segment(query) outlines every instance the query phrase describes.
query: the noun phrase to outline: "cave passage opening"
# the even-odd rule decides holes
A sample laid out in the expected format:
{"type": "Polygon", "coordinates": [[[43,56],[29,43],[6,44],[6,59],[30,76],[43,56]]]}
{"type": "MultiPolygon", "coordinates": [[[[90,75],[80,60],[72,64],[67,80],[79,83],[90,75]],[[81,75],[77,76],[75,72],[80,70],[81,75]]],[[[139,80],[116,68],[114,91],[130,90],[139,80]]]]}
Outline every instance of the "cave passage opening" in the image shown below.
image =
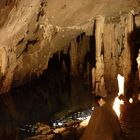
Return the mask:
{"type": "Polygon", "coordinates": [[[51,118],[58,118],[63,116],[80,110],[87,109],[92,107],[92,72],[91,74],[92,68],[96,66],[95,51],[96,53],[95,46],[95,35],[90,36],[86,36],[84,32],[75,39],[66,47],[62,50],[53,54],[49,61],[47,70],[44,70],[42,75],[38,77],[33,79],[24,85],[20,87],[11,89],[10,93],[5,94],[0,96],[1,104],[1,112],[3,115],[1,120],[5,120],[7,125],[8,124],[10,128],[11,123],[12,121],[12,126],[15,125],[33,124],[37,122],[49,122],[51,118]]]}

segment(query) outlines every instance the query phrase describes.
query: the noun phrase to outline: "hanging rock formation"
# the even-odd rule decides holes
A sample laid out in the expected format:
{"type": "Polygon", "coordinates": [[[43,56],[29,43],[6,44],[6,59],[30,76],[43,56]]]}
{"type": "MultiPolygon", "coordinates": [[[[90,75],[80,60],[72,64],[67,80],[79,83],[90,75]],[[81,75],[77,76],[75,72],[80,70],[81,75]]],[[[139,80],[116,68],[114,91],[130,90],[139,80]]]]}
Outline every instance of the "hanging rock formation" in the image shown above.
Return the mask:
{"type": "Polygon", "coordinates": [[[125,88],[127,89],[129,79],[132,74],[136,74],[132,70],[132,62],[137,60],[132,59],[133,53],[132,48],[134,48],[135,42],[133,41],[129,41],[130,36],[134,29],[139,27],[140,25],[139,1],[133,0],[120,0],[116,1],[110,0],[111,1],[105,0],[103,3],[102,0],[89,1],[77,0],[78,1],[64,0],[60,2],[56,1],[46,0],[2,0],[0,3],[0,13],[1,17],[0,26],[0,91],[1,93],[9,91],[12,86],[18,86],[26,82],[36,75],[38,76],[47,68],[49,59],[53,56],[54,53],[64,50],[71,46],[70,56],[71,58],[71,75],[80,73],[77,69],[80,67],[84,57],[84,51],[89,49],[87,38],[93,36],[95,39],[95,48],[94,53],[96,60],[96,64],[91,66],[93,67],[89,69],[89,73],[94,66],[93,87],[93,91],[104,96],[108,94],[117,94],[117,80],[116,78],[118,73],[122,74],[125,78],[125,88]],[[83,33],[85,34],[81,41],[87,47],[82,50],[81,55],[77,55],[79,45],[76,38],[83,33]]]}

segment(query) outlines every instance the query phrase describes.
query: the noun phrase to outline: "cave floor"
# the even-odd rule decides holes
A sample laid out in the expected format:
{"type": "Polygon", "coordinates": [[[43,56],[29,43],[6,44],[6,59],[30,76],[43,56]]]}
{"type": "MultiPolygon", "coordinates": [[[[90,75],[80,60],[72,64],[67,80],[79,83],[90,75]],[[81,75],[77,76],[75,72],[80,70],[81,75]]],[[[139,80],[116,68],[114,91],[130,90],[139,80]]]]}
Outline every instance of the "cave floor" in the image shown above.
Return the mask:
{"type": "Polygon", "coordinates": [[[125,134],[127,140],[140,140],[140,103],[136,103],[138,104],[130,104],[126,106],[124,104],[121,108],[122,112],[120,119],[121,126],[124,133],[124,136],[125,134]]]}
{"type": "MultiPolygon", "coordinates": [[[[122,105],[121,108],[121,113],[122,111],[121,115],[120,120],[121,125],[124,135],[125,136],[123,140],[140,140],[140,103],[136,103],[138,104],[134,104],[122,105]]],[[[71,138],[71,134],[73,135],[73,139],[76,139],[76,134],[74,133],[69,133],[69,137],[66,137],[66,140],[70,138],[71,138]]],[[[78,131],[77,132],[78,134],[78,131]]]]}

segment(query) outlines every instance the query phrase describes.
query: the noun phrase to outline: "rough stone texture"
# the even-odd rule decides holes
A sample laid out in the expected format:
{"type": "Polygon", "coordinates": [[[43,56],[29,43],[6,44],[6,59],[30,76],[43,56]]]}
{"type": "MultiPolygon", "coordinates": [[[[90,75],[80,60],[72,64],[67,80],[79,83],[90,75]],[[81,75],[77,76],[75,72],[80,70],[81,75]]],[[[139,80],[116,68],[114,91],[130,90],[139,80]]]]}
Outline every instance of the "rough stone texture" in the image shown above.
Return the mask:
{"type": "MultiPolygon", "coordinates": [[[[116,96],[118,91],[117,78],[117,74],[120,74],[125,77],[125,93],[129,89],[131,93],[135,87],[138,78],[140,78],[139,73],[139,59],[138,52],[140,44],[139,38],[140,32],[138,29],[140,28],[140,11],[139,7],[140,1],[136,0],[116,0],[118,1],[110,0],[87,0],[89,1],[81,0],[61,0],[61,2],[57,0],[0,0],[0,18],[1,16],[0,25],[0,94],[9,91],[11,87],[20,86],[34,77],[40,76],[48,67],[49,58],[53,58],[55,53],[60,54],[61,50],[65,54],[70,55],[71,66],[69,67],[70,75],[74,76],[70,89],[73,93],[69,95],[73,98],[67,100],[72,100],[71,106],[76,106],[75,102],[79,104],[81,103],[87,104],[87,101],[83,100],[79,101],[79,95],[84,97],[87,90],[83,81],[89,83],[92,74],[92,92],[102,96],[111,95],[116,96]],[[137,33],[137,37],[133,40],[133,34],[137,33]],[[136,57],[138,62],[138,68],[134,68],[137,66],[136,57]]],[[[13,115],[10,117],[15,118],[19,115],[16,110],[15,104],[9,94],[9,97],[4,97],[3,100],[8,116],[13,115]]],[[[27,105],[27,101],[35,106],[32,102],[34,99],[30,94],[32,101],[30,98],[26,100],[26,107],[21,105],[27,97],[28,91],[22,101],[17,99],[20,103],[23,110],[19,109],[23,114],[24,110],[29,110],[30,106],[27,105]]],[[[52,96],[46,97],[46,92],[42,91],[45,95],[40,98],[47,98],[48,104],[51,111],[53,107],[49,105],[52,96]]],[[[38,101],[40,94],[36,97],[35,103],[38,101]]],[[[63,70],[65,70],[66,64],[65,62],[63,65],[63,70]]],[[[62,95],[64,101],[66,101],[66,97],[62,95]]],[[[59,81],[56,76],[57,84],[59,81]]],[[[58,91],[56,95],[60,96],[58,93],[58,91]]],[[[43,109],[48,111],[45,107],[43,109]]],[[[51,139],[52,135],[49,136],[51,139]]]]}
{"type": "Polygon", "coordinates": [[[119,124],[119,121],[113,109],[112,110],[112,106],[113,105],[105,104],[103,106],[96,109],[92,115],[88,125],[83,135],[80,140],[100,140],[102,139],[107,140],[120,140],[121,134],[121,128],[119,124]]]}
{"type": "Polygon", "coordinates": [[[104,56],[103,51],[103,32],[104,28],[103,30],[104,26],[104,17],[100,17],[96,19],[96,29],[95,33],[96,43],[96,69],[95,73],[96,85],[96,94],[103,95],[101,96],[106,96],[106,93],[104,81],[104,60],[103,56],[104,58],[103,54],[104,56]]]}
{"type": "MultiPolygon", "coordinates": [[[[0,6],[0,15],[2,15],[2,19],[0,23],[0,45],[1,43],[0,52],[0,64],[1,68],[0,73],[0,92],[7,92],[13,86],[19,86],[33,77],[33,76],[42,74],[43,70],[47,69],[49,58],[53,56],[54,53],[67,48],[71,42],[71,53],[72,71],[77,71],[75,66],[77,62],[76,59],[83,59],[81,58],[75,58],[77,47],[75,40],[80,34],[85,33],[86,36],[95,36],[96,42],[96,54],[95,83],[95,93],[104,96],[108,93],[117,94],[117,82],[116,77],[119,72],[126,78],[125,84],[127,88],[127,83],[131,70],[131,45],[128,41],[129,33],[133,32],[133,27],[134,21],[138,27],[139,25],[139,1],[133,1],[121,0],[117,1],[109,0],[102,2],[102,0],[96,1],[90,0],[86,2],[82,0],[75,1],[65,0],[60,2],[56,1],[47,0],[26,0],[18,1],[10,0],[8,1],[1,1],[0,6]]],[[[88,51],[88,42],[86,46],[88,51]]]]}
{"type": "Polygon", "coordinates": [[[131,70],[131,61],[130,56],[131,54],[130,49],[130,45],[128,41],[128,35],[132,32],[127,30],[130,28],[129,25],[131,21],[129,21],[130,14],[126,15],[123,15],[123,17],[121,17],[114,22],[109,21],[105,24],[104,35],[104,53],[105,69],[105,73],[104,71],[105,77],[105,81],[107,90],[111,95],[111,92],[116,92],[117,95],[117,74],[120,74],[125,77],[125,84],[128,81],[131,70]],[[107,82],[110,81],[110,83],[107,82]]]}

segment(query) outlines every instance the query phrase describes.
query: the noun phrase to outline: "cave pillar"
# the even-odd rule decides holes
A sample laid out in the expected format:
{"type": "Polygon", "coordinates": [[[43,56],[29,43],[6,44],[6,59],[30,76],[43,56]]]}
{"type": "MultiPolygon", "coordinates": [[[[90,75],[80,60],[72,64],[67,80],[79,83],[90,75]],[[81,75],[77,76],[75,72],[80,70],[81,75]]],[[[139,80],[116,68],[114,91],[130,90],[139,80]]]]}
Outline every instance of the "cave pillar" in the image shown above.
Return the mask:
{"type": "Polygon", "coordinates": [[[127,90],[127,89],[129,82],[131,71],[132,64],[131,63],[131,50],[133,46],[130,36],[130,35],[133,31],[134,25],[133,16],[130,12],[126,17],[122,18],[122,21],[121,22],[125,25],[123,25],[125,29],[124,36],[124,49],[122,57],[123,65],[123,75],[125,79],[124,88],[124,92],[128,91],[127,90]]]}
{"type": "Polygon", "coordinates": [[[118,93],[118,83],[117,79],[118,67],[118,50],[119,34],[119,25],[115,23],[109,22],[107,23],[105,23],[104,30],[104,71],[105,85],[107,92],[107,94],[112,95],[110,96],[115,97],[118,93]]]}
{"type": "Polygon", "coordinates": [[[96,46],[96,62],[95,77],[95,91],[96,95],[99,95],[104,97],[105,95],[106,97],[106,93],[104,79],[104,58],[102,52],[103,42],[103,38],[104,22],[104,17],[98,17],[96,20],[96,24],[95,22],[96,26],[95,32],[96,46]]]}

